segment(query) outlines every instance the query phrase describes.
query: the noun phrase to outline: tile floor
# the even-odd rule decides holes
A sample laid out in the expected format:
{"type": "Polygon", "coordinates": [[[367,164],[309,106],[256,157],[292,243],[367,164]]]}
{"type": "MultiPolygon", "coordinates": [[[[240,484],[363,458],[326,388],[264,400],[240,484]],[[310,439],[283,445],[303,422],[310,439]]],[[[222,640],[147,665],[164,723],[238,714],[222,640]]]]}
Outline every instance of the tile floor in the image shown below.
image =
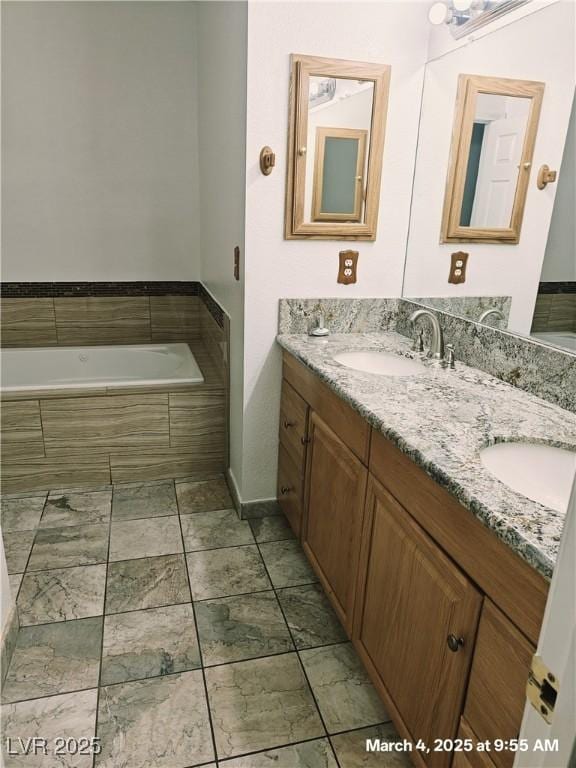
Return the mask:
{"type": "Polygon", "coordinates": [[[13,754],[4,754],[6,768],[190,768],[197,766],[232,768],[398,768],[410,765],[406,755],[365,752],[366,738],[397,739],[397,735],[283,516],[239,521],[223,478],[199,482],[173,481],[118,485],[86,490],[65,489],[23,497],[6,495],[2,500],[2,527],[12,589],[17,592],[21,629],[2,692],[3,749],[11,736],[13,754]],[[54,738],[82,739],[99,738],[101,753],[53,756],[54,738]],[[48,739],[49,754],[23,755],[18,740],[36,736],[48,739]]]}

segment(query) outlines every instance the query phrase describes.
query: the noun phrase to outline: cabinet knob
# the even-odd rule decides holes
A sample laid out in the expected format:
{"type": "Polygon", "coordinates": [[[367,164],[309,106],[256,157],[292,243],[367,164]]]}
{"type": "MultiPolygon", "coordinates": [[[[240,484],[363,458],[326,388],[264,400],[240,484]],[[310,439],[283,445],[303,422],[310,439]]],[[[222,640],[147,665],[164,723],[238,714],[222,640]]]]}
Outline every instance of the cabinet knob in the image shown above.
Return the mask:
{"type": "Polygon", "coordinates": [[[301,444],[304,445],[309,444],[311,441],[312,440],[308,437],[303,437],[305,436],[301,437],[301,444]]]}
{"type": "Polygon", "coordinates": [[[283,421],[283,425],[285,429],[295,426],[295,423],[287,420],[286,419],[283,421]]]}
{"type": "Polygon", "coordinates": [[[289,486],[282,486],[280,490],[282,495],[285,495],[289,493],[291,489],[289,486]]]}
{"type": "Polygon", "coordinates": [[[449,634],[447,639],[447,643],[449,648],[452,652],[457,652],[464,644],[464,639],[461,637],[457,637],[453,634],[449,634]]]}

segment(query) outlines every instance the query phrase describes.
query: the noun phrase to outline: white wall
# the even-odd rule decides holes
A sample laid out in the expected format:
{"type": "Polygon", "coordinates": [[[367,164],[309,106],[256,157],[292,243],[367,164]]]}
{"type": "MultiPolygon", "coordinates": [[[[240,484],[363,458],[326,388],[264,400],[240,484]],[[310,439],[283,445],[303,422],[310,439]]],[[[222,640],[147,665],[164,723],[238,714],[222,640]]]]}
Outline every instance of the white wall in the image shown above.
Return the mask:
{"type": "Polygon", "coordinates": [[[536,185],[537,169],[546,162],[551,168],[560,168],[574,89],[574,5],[570,2],[559,2],[543,9],[428,64],[426,72],[410,231],[403,294],[409,296],[511,295],[512,299],[509,328],[520,333],[529,333],[557,184],[551,184],[541,192],[536,185]],[[439,244],[439,238],[458,77],[459,73],[465,73],[544,81],[546,86],[535,149],[519,245],[463,244],[439,244]],[[454,286],[447,283],[451,252],[461,249],[470,253],[466,283],[454,286]],[[554,39],[554,44],[541,55],[534,55],[541,50],[542,38],[554,39]]]}
{"type": "Polygon", "coordinates": [[[274,497],[277,456],[277,429],[282,356],[275,342],[279,297],[376,296],[399,296],[401,288],[421,90],[423,64],[426,59],[428,31],[427,2],[388,1],[375,3],[351,1],[345,2],[250,2],[248,22],[248,94],[247,135],[245,354],[244,409],[244,460],[241,485],[244,500],[274,497]],[[283,237],[288,111],[289,53],[296,53],[388,63],[392,68],[377,241],[354,243],[359,251],[358,284],[346,286],[336,284],[339,251],[351,245],[341,241],[285,241],[283,237]],[[269,177],[262,176],[257,165],[260,148],[268,143],[277,154],[277,167],[269,177]]]}
{"type": "Polygon", "coordinates": [[[195,34],[195,3],[147,2],[3,2],[2,7],[3,132],[3,277],[4,281],[194,279],[199,278],[195,34]]]}
{"type": "Polygon", "coordinates": [[[541,282],[576,281],[576,231],[575,224],[576,198],[576,99],[572,105],[572,109],[565,148],[557,184],[558,186],[546,248],[541,278],[541,282]]]}
{"type": "Polygon", "coordinates": [[[240,245],[242,264],[244,259],[245,154],[246,120],[246,68],[247,2],[202,2],[197,4],[198,34],[198,99],[200,159],[201,277],[205,285],[230,316],[231,322],[230,465],[235,481],[239,484],[242,472],[242,440],[244,328],[244,267],[240,271],[241,279],[238,283],[233,276],[233,248],[240,245]]]}

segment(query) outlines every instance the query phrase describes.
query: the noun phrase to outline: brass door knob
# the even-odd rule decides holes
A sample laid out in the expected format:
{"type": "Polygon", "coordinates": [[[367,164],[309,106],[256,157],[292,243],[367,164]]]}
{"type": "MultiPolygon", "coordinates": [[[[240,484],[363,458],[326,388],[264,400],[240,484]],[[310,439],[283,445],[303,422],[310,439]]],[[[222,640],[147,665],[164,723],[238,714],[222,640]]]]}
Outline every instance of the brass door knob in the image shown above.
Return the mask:
{"type": "Polygon", "coordinates": [[[464,644],[464,639],[461,637],[457,637],[453,634],[449,634],[447,639],[447,643],[449,648],[452,652],[457,652],[464,644]]]}

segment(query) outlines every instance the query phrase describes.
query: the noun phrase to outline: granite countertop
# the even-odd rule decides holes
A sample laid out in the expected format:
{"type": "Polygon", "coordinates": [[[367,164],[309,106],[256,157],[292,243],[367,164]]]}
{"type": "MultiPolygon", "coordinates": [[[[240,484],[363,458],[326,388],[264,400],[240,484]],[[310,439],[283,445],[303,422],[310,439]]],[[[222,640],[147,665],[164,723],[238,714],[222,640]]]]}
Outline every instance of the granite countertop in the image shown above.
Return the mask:
{"type": "Polygon", "coordinates": [[[527,562],[547,578],[551,577],[558,552],[565,515],[528,499],[505,486],[482,466],[479,456],[480,449],[495,442],[512,441],[544,442],[553,445],[576,449],[576,415],[526,392],[513,387],[486,373],[457,362],[455,370],[442,368],[424,359],[427,371],[415,376],[395,377],[359,372],[336,363],[332,357],[341,351],[380,350],[411,357],[422,357],[411,351],[411,340],[395,332],[337,334],[317,339],[303,334],[281,334],[276,338],[281,346],[301,361],[380,432],[411,458],[527,562]]]}

